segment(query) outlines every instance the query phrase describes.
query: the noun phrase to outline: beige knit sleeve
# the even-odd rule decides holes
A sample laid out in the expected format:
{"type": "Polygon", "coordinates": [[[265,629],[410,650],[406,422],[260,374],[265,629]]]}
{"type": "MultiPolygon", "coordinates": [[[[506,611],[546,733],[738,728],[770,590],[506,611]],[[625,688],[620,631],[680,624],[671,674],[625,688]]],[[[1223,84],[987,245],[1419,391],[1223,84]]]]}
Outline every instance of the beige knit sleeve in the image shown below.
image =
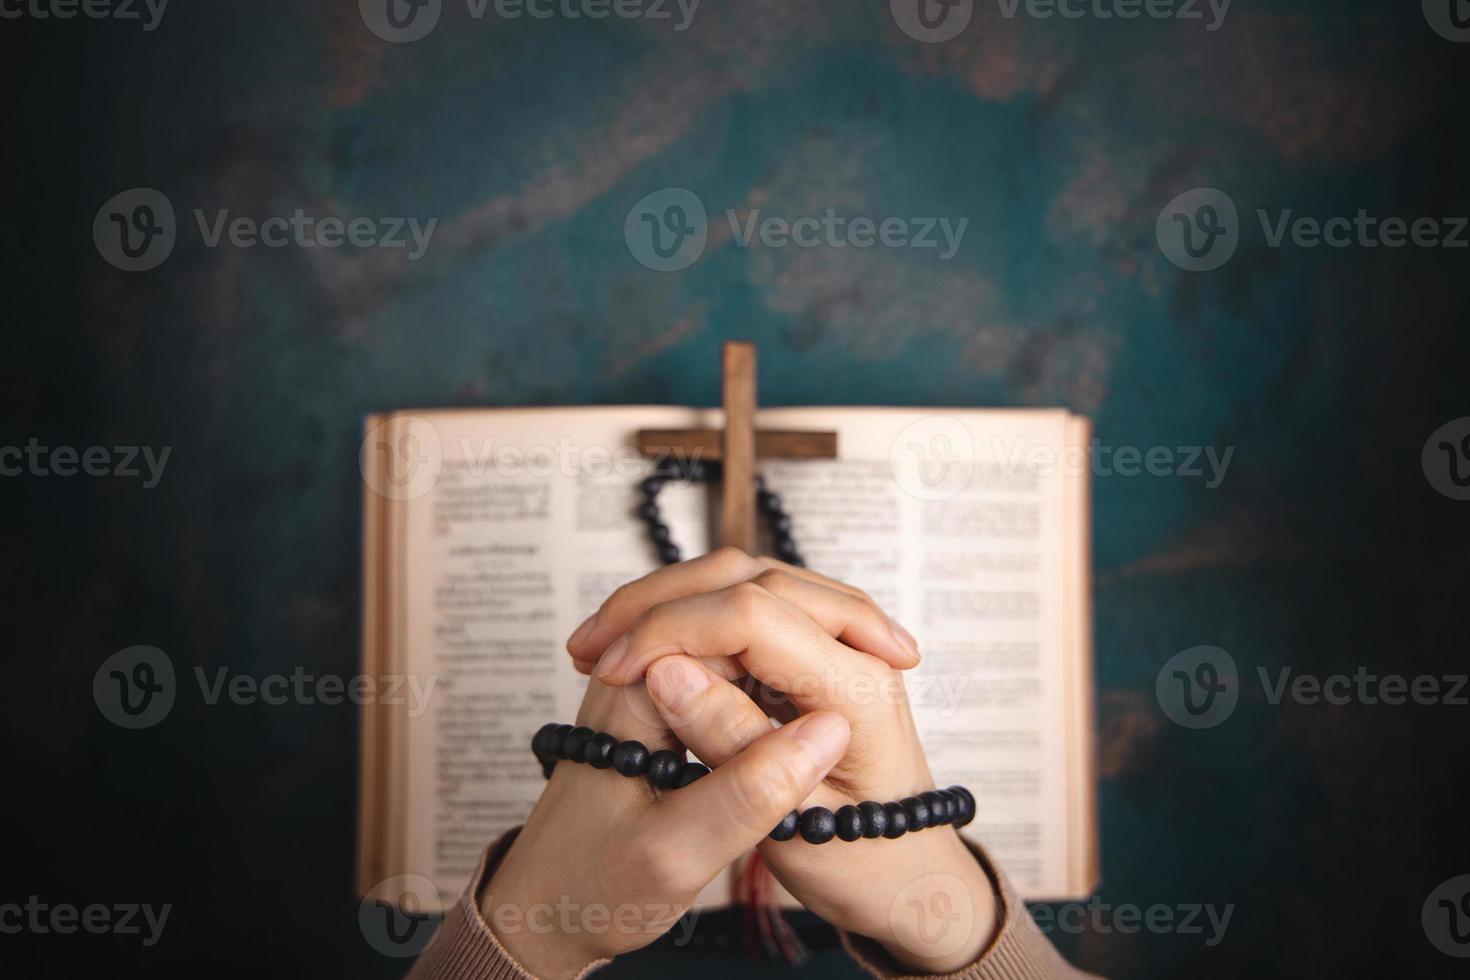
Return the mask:
{"type": "MultiPolygon", "coordinates": [[[[416,962],[407,980],[536,980],[503,947],[479,913],[477,896],[518,833],[517,827],[490,845],[465,894],[447,913],[435,938],[416,962]]],[[[948,975],[944,980],[1089,980],[1090,976],[1070,968],[1039,930],[1017,895],[981,848],[971,847],[994,883],[1001,898],[1002,924],[992,944],[978,960],[964,970],[948,975]]],[[[843,933],[843,945],[861,966],[877,978],[909,978],[879,945],[864,937],[843,933]]],[[[610,961],[601,959],[588,965],[579,975],[584,977],[610,961]]],[[[911,980],[936,980],[940,978],[915,977],[911,980]]]]}

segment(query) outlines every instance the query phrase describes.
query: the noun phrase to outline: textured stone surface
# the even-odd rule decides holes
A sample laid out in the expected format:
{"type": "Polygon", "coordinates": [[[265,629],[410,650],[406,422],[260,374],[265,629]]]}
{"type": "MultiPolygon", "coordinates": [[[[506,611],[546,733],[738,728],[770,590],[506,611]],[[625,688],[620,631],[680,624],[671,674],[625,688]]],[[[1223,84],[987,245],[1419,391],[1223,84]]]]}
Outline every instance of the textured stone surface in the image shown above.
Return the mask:
{"type": "MultiPolygon", "coordinates": [[[[450,1],[435,32],[415,44],[389,45],[367,32],[354,2],[280,4],[172,4],[157,31],[84,21],[3,24],[28,55],[7,64],[8,290],[6,429],[53,444],[172,446],[163,481],[18,479],[4,589],[15,626],[9,662],[27,685],[5,720],[25,746],[16,801],[49,865],[14,876],[18,891],[77,901],[173,901],[178,907],[158,948],[129,953],[143,968],[228,959],[261,975],[401,975],[358,936],[351,890],[356,722],[352,706],[239,706],[184,697],[159,728],[123,733],[101,720],[87,692],[97,664],[139,642],[166,649],[185,684],[200,670],[351,675],[357,670],[358,424],[366,411],[413,406],[716,401],[719,342],[746,337],[762,345],[761,399],[768,404],[1066,405],[1091,415],[1106,446],[1236,448],[1225,480],[1100,476],[1095,495],[1104,899],[1112,903],[1237,905],[1224,943],[1145,931],[1057,937],[1082,965],[1117,976],[1429,975],[1449,964],[1422,936],[1418,908],[1435,884],[1465,870],[1444,838],[1456,820],[1439,796],[1463,771],[1455,709],[1270,705],[1255,671],[1448,673],[1463,662],[1466,513],[1430,490],[1417,466],[1422,441],[1443,421],[1465,414],[1464,251],[1267,248],[1253,215],[1258,207],[1308,214],[1465,215],[1463,111],[1436,98],[1463,86],[1469,50],[1427,32],[1416,4],[1238,3],[1216,33],[1196,23],[1036,21],[979,1],[967,33],[943,46],[912,42],[881,2],[704,2],[687,32],[663,23],[474,20],[450,1]],[[205,247],[192,212],[264,217],[300,208],[317,215],[437,218],[429,251],[205,247]],[[969,218],[954,259],[909,250],[741,247],[723,213],[969,218]],[[1235,715],[1217,730],[1187,731],[1164,718],[1153,696],[1156,671],[1173,653],[1203,642],[1229,649],[1249,681],[1235,715]],[[1188,275],[1167,262],[1153,239],[1159,209],[1182,190],[1225,188],[1246,220],[1245,242],[1222,270],[1188,275]],[[179,216],[179,244],[158,270],[124,274],[99,260],[87,233],[100,202],[135,185],[166,193],[179,216]],[[622,232],[633,203],[670,185],[695,191],[711,215],[706,253],[687,270],[660,275],[635,261],[622,232]]],[[[608,974],[690,976],[688,963],[658,955],[608,974]]],[[[89,949],[85,941],[47,946],[48,960],[89,949]]],[[[733,976],[739,961],[712,962],[702,975],[733,976]]],[[[831,953],[817,963],[832,975],[853,971],[831,953]]]]}

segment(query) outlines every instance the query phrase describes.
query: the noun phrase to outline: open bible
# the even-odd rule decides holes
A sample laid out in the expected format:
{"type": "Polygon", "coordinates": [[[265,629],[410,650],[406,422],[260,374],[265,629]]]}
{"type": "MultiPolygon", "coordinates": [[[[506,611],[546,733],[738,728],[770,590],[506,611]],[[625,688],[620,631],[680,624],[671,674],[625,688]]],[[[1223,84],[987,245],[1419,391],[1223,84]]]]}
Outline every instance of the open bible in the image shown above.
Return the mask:
{"type": "MultiPolygon", "coordinates": [[[[545,782],[529,742],[543,722],[574,718],[587,683],[563,649],[566,637],[615,587],[658,567],[657,553],[636,516],[639,482],[656,464],[632,449],[638,429],[719,428],[721,411],[675,407],[429,410],[370,417],[364,442],[363,670],[370,677],[415,677],[426,699],[383,698],[362,708],[358,885],[364,895],[388,877],[413,873],[431,881],[446,904],[462,893],[487,842],[525,819],[545,782]]],[[[760,410],[760,427],[836,431],[839,457],[832,460],[762,460],[758,468],[793,518],[795,537],[810,568],[864,589],[918,639],[924,662],[904,675],[914,716],[938,785],[964,784],[977,800],[977,816],[962,832],[988,847],[1027,898],[1075,898],[1088,894],[1099,880],[1093,734],[1088,422],[1063,410],[803,408],[760,410]]],[[[713,489],[671,482],[659,497],[663,514],[686,557],[709,548],[713,489]]],[[[716,881],[701,898],[707,906],[729,903],[732,881],[716,881]]]]}

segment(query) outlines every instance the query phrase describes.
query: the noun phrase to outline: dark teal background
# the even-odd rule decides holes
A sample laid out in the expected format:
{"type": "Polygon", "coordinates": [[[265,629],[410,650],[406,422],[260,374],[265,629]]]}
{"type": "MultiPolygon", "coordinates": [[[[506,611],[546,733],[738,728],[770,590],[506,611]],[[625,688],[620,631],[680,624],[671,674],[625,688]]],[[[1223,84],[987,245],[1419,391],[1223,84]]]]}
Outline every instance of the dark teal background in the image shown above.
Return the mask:
{"type": "MultiPolygon", "coordinates": [[[[1432,949],[1420,925],[1420,905],[1439,882],[1468,871],[1461,809],[1467,708],[1271,705],[1253,684],[1226,725],[1197,733],[1170,724],[1153,697],[1155,674],[1175,652],[1206,642],[1230,650],[1243,671],[1464,673],[1467,507],[1434,493],[1419,466],[1420,447],[1441,423],[1467,414],[1466,250],[1268,247],[1253,214],[1446,216],[1467,214],[1464,94],[1470,48],[1431,34],[1416,3],[1235,2],[1220,31],[1192,22],[1005,19],[989,1],[956,41],[926,46],[900,33],[883,3],[703,0],[690,31],[635,21],[472,21],[455,1],[427,39],[393,46],[369,33],[351,0],[289,4],[173,0],[156,32],[117,22],[3,21],[6,350],[2,444],[173,446],[157,489],[118,479],[6,478],[7,739],[14,751],[1,899],[174,903],[162,943],[144,951],[126,937],[0,937],[22,976],[73,976],[91,962],[122,973],[394,977],[403,969],[362,942],[352,890],[357,722],[352,708],[180,705],[158,728],[124,733],[100,717],[89,692],[100,661],[134,643],[162,647],[180,669],[353,674],[357,667],[359,427],[364,412],[407,406],[715,402],[719,344],[737,336],[760,343],[764,404],[1063,405],[1091,416],[1105,446],[1235,447],[1226,480],[1105,476],[1095,482],[1096,623],[1104,902],[1235,905],[1225,939],[1090,931],[1057,939],[1078,965],[1115,977],[1454,976],[1458,963],[1432,949]],[[719,231],[725,209],[762,206],[766,213],[969,217],[958,256],[887,249],[743,249],[718,235],[692,268],[660,275],[636,263],[623,239],[624,216],[642,196],[673,185],[699,194],[719,231]],[[203,246],[190,211],[283,215],[299,207],[316,214],[438,218],[428,255],[203,246]],[[1216,272],[1184,274],[1159,254],[1154,219],[1175,194],[1204,185],[1227,190],[1245,221],[1240,251],[1216,272]],[[179,246],[159,269],[129,275],[102,262],[90,236],[101,203],[136,185],[161,189],[180,214],[179,246]]],[[[744,963],[662,960],[662,976],[735,976],[744,963]]],[[[854,974],[828,953],[806,975],[854,974]]],[[[618,976],[653,975],[648,961],[629,961],[618,976]]]]}

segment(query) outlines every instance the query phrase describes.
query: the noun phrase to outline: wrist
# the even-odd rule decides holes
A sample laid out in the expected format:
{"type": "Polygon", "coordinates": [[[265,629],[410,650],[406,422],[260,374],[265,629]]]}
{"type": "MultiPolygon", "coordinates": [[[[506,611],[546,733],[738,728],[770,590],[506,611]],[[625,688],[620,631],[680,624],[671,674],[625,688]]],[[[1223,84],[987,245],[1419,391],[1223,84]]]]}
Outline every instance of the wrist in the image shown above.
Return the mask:
{"type": "Polygon", "coordinates": [[[563,980],[577,976],[590,964],[608,955],[581,942],[590,937],[562,924],[560,915],[570,900],[543,893],[521,874],[519,868],[510,865],[511,855],[507,855],[507,863],[489,876],[476,900],[482,919],[506,951],[525,971],[542,980],[563,980]]]}
{"type": "Polygon", "coordinates": [[[955,973],[976,962],[992,942],[1000,924],[999,902],[988,874],[953,828],[926,830],[921,852],[896,856],[891,870],[884,876],[889,885],[878,892],[883,906],[869,905],[861,916],[867,928],[848,928],[876,940],[905,970],[920,975],[955,973]]]}

